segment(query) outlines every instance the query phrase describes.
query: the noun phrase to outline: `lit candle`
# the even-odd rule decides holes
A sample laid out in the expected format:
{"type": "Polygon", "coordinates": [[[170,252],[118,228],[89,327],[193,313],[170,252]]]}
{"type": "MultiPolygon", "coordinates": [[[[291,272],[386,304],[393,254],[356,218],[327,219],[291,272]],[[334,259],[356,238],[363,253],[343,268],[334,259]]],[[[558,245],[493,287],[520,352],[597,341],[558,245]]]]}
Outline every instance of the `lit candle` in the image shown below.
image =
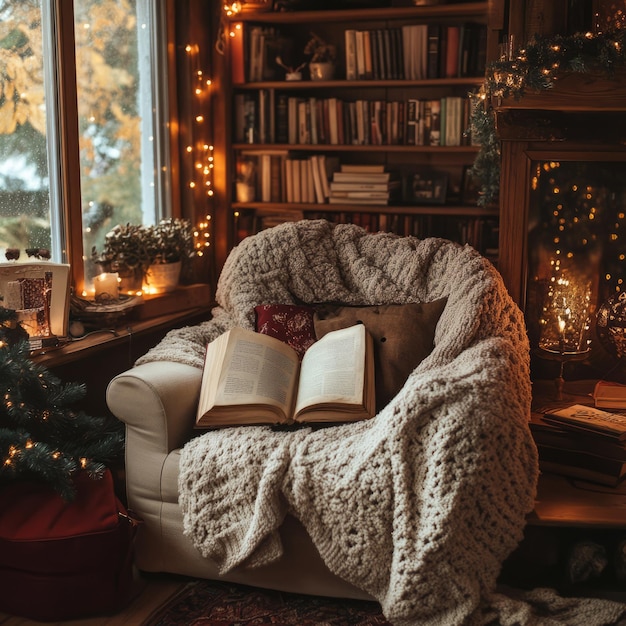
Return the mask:
{"type": "Polygon", "coordinates": [[[102,303],[119,299],[118,280],[118,273],[102,273],[95,277],[94,280],[95,301],[102,303]]]}

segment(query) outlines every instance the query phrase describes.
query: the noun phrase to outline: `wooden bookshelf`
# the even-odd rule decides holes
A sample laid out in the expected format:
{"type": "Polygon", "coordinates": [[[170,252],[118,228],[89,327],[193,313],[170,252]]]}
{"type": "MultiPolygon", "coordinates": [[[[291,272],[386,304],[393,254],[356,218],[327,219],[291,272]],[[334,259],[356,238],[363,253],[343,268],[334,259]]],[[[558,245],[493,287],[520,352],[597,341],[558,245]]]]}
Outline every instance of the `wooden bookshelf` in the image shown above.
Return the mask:
{"type": "Polygon", "coordinates": [[[502,28],[492,2],[458,2],[438,5],[278,12],[245,10],[226,21],[224,56],[219,57],[220,92],[226,128],[222,146],[216,146],[216,152],[223,152],[227,170],[223,206],[218,221],[228,227],[226,253],[244,237],[283,219],[287,222],[300,212],[303,218],[322,216],[331,221],[360,223],[382,230],[393,230],[391,224],[403,224],[398,233],[420,236],[441,236],[471,244],[492,256],[497,244],[498,206],[478,207],[475,200],[467,201],[464,179],[478,152],[466,133],[469,108],[468,93],[478,90],[483,80],[483,72],[458,71],[457,75],[447,76],[443,72],[418,79],[381,77],[346,79],[345,31],[351,29],[374,32],[397,30],[404,26],[414,25],[464,28],[483,49],[485,64],[497,54],[497,29],[502,28]],[[442,100],[449,97],[467,101],[459,145],[408,144],[403,135],[393,141],[386,136],[380,144],[370,140],[357,145],[344,129],[344,142],[314,141],[300,143],[278,141],[276,130],[277,114],[278,97],[319,101],[335,98],[348,108],[357,100],[380,103],[385,110],[393,103],[415,100],[442,100]],[[306,159],[314,155],[323,155],[339,163],[360,164],[381,164],[402,179],[402,193],[391,197],[388,204],[379,205],[323,202],[317,197],[295,201],[287,196],[283,180],[281,197],[261,195],[260,170],[268,167],[259,165],[262,155],[282,153],[285,158],[306,159]],[[311,31],[338,48],[334,80],[310,81],[305,67],[303,81],[284,80],[284,70],[275,66],[270,77],[263,71],[263,81],[251,75],[250,34],[254,28],[271,29],[291,45],[295,56],[302,52],[311,31]],[[445,202],[413,202],[410,190],[413,172],[426,175],[433,173],[446,181],[445,202]],[[267,139],[268,129],[245,136],[245,140],[237,136],[242,124],[241,102],[251,103],[257,125],[261,107],[271,106],[271,133],[267,139]],[[243,159],[251,160],[258,171],[254,197],[244,200],[235,193],[238,170],[243,159]],[[237,43],[228,35],[236,26],[241,40],[237,43]],[[251,226],[242,226],[244,215],[251,226]],[[260,95],[269,101],[260,105],[260,95]],[[462,220],[458,227],[451,224],[456,220],[462,220]]]}

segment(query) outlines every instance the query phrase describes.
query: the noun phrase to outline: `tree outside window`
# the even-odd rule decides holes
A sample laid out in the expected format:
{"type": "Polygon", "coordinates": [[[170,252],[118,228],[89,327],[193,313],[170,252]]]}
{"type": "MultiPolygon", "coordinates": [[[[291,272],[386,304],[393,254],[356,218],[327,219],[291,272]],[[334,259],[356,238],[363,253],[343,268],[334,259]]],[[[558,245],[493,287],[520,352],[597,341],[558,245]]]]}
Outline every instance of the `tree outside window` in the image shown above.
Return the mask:
{"type": "MultiPolygon", "coordinates": [[[[155,94],[159,92],[153,82],[155,31],[158,21],[153,12],[158,4],[151,0],[73,0],[75,57],[59,59],[61,63],[75,63],[81,198],[80,218],[82,226],[82,242],[72,241],[72,245],[82,245],[86,280],[96,271],[89,265],[92,246],[100,248],[106,234],[115,224],[136,223],[154,223],[158,216],[155,207],[169,207],[169,202],[155,199],[160,189],[157,173],[162,158],[156,152],[154,137],[157,132],[155,94]]],[[[0,0],[0,255],[4,257],[4,248],[52,248],[54,260],[63,261],[63,230],[61,202],[55,201],[55,179],[66,163],[51,126],[57,118],[50,112],[57,106],[54,68],[46,65],[53,62],[54,55],[46,54],[47,36],[58,31],[51,0],[0,0]],[[55,221],[62,223],[55,233],[55,221]]]]}

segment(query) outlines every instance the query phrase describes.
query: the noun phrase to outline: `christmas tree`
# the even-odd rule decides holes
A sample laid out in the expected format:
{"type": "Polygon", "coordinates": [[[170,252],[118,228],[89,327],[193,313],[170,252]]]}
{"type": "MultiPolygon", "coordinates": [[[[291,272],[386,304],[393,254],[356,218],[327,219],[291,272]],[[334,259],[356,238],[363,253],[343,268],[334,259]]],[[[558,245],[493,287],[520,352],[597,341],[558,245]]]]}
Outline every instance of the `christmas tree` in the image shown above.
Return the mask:
{"type": "Polygon", "coordinates": [[[94,479],[100,478],[108,464],[120,458],[123,448],[123,424],[114,418],[89,416],[84,411],[70,408],[84,397],[86,390],[83,384],[62,382],[44,367],[33,362],[29,356],[30,347],[26,333],[17,323],[14,311],[0,307],[0,485],[19,480],[35,480],[47,483],[67,501],[74,497],[73,475],[81,469],[94,479]]]}

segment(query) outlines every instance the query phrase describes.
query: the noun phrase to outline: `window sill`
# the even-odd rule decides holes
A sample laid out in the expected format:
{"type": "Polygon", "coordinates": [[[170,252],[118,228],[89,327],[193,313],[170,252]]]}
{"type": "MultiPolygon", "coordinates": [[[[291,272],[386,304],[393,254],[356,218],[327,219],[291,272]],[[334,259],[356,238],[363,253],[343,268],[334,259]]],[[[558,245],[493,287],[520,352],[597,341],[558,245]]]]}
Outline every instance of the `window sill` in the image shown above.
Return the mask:
{"type": "Polygon", "coordinates": [[[161,331],[166,331],[177,326],[196,323],[209,318],[212,305],[210,285],[197,284],[180,287],[170,293],[144,297],[143,303],[132,313],[132,317],[122,321],[113,328],[96,329],[78,338],[70,338],[59,346],[34,350],[29,354],[35,363],[48,367],[56,367],[91,357],[101,351],[130,345],[133,338],[161,331]]]}

